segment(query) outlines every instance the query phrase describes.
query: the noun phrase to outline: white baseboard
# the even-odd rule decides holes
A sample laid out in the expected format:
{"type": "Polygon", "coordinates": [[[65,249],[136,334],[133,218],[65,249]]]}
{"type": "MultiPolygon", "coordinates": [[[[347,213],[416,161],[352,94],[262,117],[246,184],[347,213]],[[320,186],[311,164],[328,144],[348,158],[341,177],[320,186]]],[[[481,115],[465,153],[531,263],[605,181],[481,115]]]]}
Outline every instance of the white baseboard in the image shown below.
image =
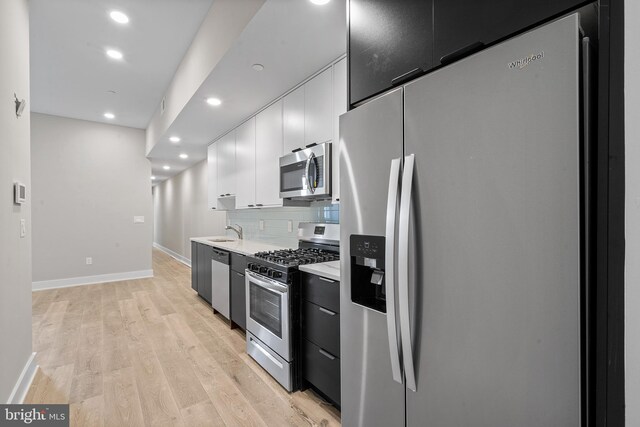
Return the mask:
{"type": "Polygon", "coordinates": [[[187,258],[173,251],[154,242],[153,247],[167,254],[182,263],[188,266],[189,267],[191,267],[191,261],[187,258]]]}
{"type": "Polygon", "coordinates": [[[32,290],[35,291],[49,289],[70,287],[84,285],[130,280],[153,277],[153,270],[141,270],[128,272],[107,274],[91,276],[77,277],[65,279],[61,279],[32,282],[32,290]]]}
{"type": "Polygon", "coordinates": [[[36,360],[36,354],[34,351],[27,361],[20,376],[13,389],[8,399],[7,404],[22,404],[32,383],[38,368],[36,360]]]}

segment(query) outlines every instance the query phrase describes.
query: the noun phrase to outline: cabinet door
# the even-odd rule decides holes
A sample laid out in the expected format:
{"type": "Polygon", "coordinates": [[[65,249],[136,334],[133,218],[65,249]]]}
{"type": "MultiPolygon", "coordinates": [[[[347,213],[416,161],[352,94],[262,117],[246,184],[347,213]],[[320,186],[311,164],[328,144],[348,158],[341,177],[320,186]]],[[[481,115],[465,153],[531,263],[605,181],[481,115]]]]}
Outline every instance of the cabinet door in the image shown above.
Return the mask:
{"type": "Polygon", "coordinates": [[[347,111],[347,61],[345,57],[333,66],[333,128],[332,151],[332,182],[331,184],[332,198],[333,203],[339,202],[340,194],[340,159],[339,116],[347,111]]]}
{"type": "Polygon", "coordinates": [[[297,148],[303,148],[305,144],[304,128],[305,124],[305,98],[304,85],[286,95],[283,99],[283,117],[284,121],[283,126],[284,154],[289,153],[297,148]]]}
{"type": "Polygon", "coordinates": [[[197,263],[198,267],[198,294],[210,304],[211,304],[212,298],[212,273],[211,269],[212,249],[210,246],[203,244],[199,244],[198,247],[197,263]]]}
{"type": "Polygon", "coordinates": [[[437,64],[445,56],[478,42],[488,44],[517,32],[557,14],[568,10],[583,2],[576,0],[522,0],[518,1],[508,0],[434,0],[435,32],[434,58],[437,64]]]}
{"type": "MultiPolygon", "coordinates": [[[[349,101],[351,105],[392,87],[392,80],[416,69],[429,70],[433,65],[433,53],[432,0],[349,0],[350,17],[348,35],[349,77],[350,97],[349,101]]],[[[461,31],[457,25],[453,30],[461,31]]]]}
{"type": "Polygon", "coordinates": [[[220,139],[216,144],[218,144],[217,151],[218,166],[217,170],[218,178],[218,188],[219,196],[224,195],[235,195],[236,177],[236,135],[235,130],[229,133],[220,139]]]}
{"type": "Polygon", "coordinates": [[[304,118],[305,146],[312,144],[316,144],[331,141],[333,134],[333,110],[332,69],[329,68],[304,84],[304,118]]]}
{"type": "Polygon", "coordinates": [[[217,209],[218,188],[217,161],[218,163],[217,154],[217,146],[215,142],[208,147],[207,156],[207,164],[208,186],[208,207],[211,209],[217,209]]]}
{"type": "Polygon", "coordinates": [[[235,271],[231,271],[231,319],[235,324],[239,326],[244,330],[246,330],[246,304],[245,275],[235,271]]]}
{"type": "Polygon", "coordinates": [[[198,251],[198,247],[200,244],[195,242],[191,242],[191,287],[198,293],[198,276],[197,272],[198,264],[197,257],[198,251]]]}
{"type": "Polygon", "coordinates": [[[241,209],[255,206],[256,154],[256,138],[255,117],[253,117],[236,128],[236,180],[239,184],[236,189],[236,208],[241,209]]]}
{"type": "Polygon", "coordinates": [[[259,206],[282,206],[282,200],[279,196],[279,159],[283,153],[283,101],[279,100],[261,112],[256,117],[256,160],[255,183],[256,204],[259,206]]]}

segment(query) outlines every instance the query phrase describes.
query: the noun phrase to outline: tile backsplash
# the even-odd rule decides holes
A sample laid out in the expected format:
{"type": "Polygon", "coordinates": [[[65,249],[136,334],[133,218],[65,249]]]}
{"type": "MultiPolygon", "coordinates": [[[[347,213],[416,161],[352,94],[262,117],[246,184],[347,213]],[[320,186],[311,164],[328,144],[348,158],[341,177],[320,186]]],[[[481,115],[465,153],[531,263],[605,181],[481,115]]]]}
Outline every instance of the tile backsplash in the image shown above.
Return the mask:
{"type": "MultiPolygon", "coordinates": [[[[299,222],[308,222],[335,223],[339,222],[339,205],[333,205],[328,202],[315,202],[309,207],[289,207],[237,210],[227,211],[227,224],[238,224],[243,227],[244,239],[258,241],[286,247],[297,247],[297,230],[299,222]],[[289,220],[292,224],[291,232],[288,231],[289,220]],[[263,224],[263,230],[259,229],[261,220],[263,224]]],[[[227,235],[236,237],[232,231],[227,231],[227,235]]]]}

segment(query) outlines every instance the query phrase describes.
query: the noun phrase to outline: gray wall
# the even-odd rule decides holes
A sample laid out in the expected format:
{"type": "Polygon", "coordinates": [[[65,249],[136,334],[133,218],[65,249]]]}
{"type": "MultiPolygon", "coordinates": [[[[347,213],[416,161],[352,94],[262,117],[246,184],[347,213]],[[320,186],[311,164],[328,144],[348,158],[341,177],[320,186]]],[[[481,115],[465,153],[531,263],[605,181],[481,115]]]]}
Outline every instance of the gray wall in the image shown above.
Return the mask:
{"type": "Polygon", "coordinates": [[[0,345],[0,404],[7,401],[32,352],[31,287],[31,232],[30,157],[29,135],[30,131],[29,100],[29,36],[28,5],[26,0],[1,0],[0,5],[0,103],[0,127],[2,134],[0,141],[0,345]],[[27,203],[20,206],[13,205],[13,183],[15,179],[27,185],[27,203]],[[21,98],[27,99],[27,106],[21,118],[16,118],[13,100],[14,92],[21,98]],[[26,219],[27,236],[20,239],[20,219],[26,219]]]}
{"type": "Polygon", "coordinates": [[[207,162],[204,160],[179,174],[155,186],[153,191],[154,199],[154,242],[161,246],[174,252],[180,256],[190,260],[191,256],[190,237],[221,235],[225,233],[224,229],[226,217],[226,213],[207,209],[207,162]]]}
{"type": "Polygon", "coordinates": [[[640,426],[640,355],[640,120],[640,31],[637,26],[640,21],[640,2],[626,0],[625,5],[625,104],[626,176],[626,249],[625,262],[626,266],[625,289],[625,333],[626,353],[625,357],[626,383],[626,426],[640,426]]]}
{"type": "Polygon", "coordinates": [[[143,130],[34,113],[31,118],[32,141],[33,217],[33,282],[110,274],[136,272],[151,269],[152,227],[153,218],[150,173],[150,164],[145,155],[145,134],[143,130]],[[133,216],[145,216],[145,224],[134,224],[133,216]],[[93,265],[85,265],[86,257],[93,257],[93,265]]]}

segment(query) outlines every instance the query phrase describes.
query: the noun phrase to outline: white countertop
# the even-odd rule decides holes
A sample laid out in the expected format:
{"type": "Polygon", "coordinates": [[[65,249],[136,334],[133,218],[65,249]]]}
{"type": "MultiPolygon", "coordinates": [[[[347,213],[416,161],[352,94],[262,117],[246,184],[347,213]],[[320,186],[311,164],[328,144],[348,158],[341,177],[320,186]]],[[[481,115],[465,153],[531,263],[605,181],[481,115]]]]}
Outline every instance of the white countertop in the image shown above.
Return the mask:
{"type": "Polygon", "coordinates": [[[329,262],[310,264],[302,265],[298,266],[299,270],[313,274],[333,280],[340,281],[340,261],[329,261],[329,262]]]}
{"type": "Polygon", "coordinates": [[[200,237],[192,238],[189,240],[218,248],[245,255],[252,255],[258,252],[280,250],[288,248],[254,241],[233,239],[233,241],[227,242],[215,242],[210,240],[221,239],[230,239],[226,236],[210,236],[208,237],[200,237]]]}

